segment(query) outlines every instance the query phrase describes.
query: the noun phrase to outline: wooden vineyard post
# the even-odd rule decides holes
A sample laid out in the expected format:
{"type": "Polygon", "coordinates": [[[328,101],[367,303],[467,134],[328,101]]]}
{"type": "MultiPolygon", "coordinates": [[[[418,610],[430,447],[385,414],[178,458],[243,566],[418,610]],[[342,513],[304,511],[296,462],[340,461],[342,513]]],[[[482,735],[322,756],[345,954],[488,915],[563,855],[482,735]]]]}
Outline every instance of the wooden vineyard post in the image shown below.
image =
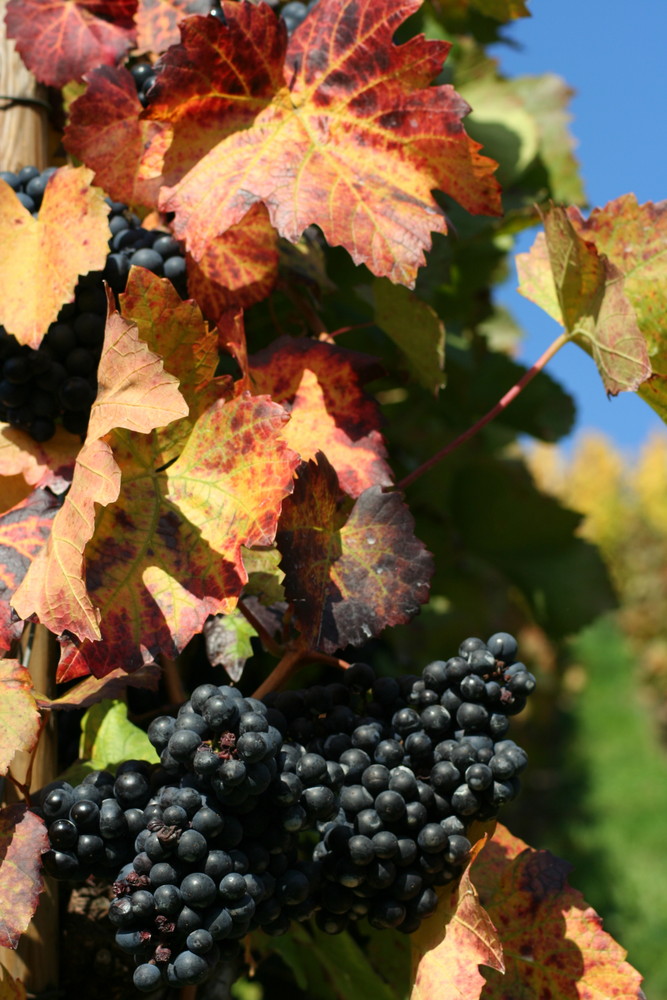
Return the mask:
{"type": "MultiPolygon", "coordinates": [[[[44,90],[25,67],[5,33],[6,0],[0,0],[0,170],[17,170],[30,164],[42,169],[48,165],[48,124],[44,90]]],[[[0,949],[0,962],[14,978],[21,979],[33,994],[56,988],[58,984],[58,933],[56,884],[48,879],[34,918],[26,934],[22,936],[17,950],[0,949]]],[[[51,695],[57,659],[57,645],[53,636],[42,626],[27,626],[18,652],[28,667],[36,690],[51,695]]],[[[55,721],[52,717],[42,733],[32,770],[31,790],[36,790],[54,779],[57,772],[57,747],[55,721]]],[[[21,782],[25,778],[30,756],[18,752],[11,767],[12,774],[21,782]]],[[[6,781],[9,799],[14,787],[6,781]]]]}
{"type": "Polygon", "coordinates": [[[0,170],[16,170],[27,165],[34,165],[43,170],[48,164],[48,125],[44,90],[25,67],[17,53],[13,43],[7,39],[4,22],[7,0],[0,0],[0,170]],[[22,103],[31,100],[42,103],[22,103]]]}

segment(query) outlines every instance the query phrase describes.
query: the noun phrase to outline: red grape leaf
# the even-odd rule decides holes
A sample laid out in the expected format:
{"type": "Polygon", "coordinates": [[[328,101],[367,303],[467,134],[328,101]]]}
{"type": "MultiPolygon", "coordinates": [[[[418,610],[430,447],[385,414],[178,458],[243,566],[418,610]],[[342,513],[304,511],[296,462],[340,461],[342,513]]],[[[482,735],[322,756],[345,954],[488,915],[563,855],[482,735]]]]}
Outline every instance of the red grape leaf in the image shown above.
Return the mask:
{"type": "Polygon", "coordinates": [[[25,987],[21,981],[13,978],[5,968],[0,967],[0,974],[3,978],[0,982],[0,1000],[27,1000],[27,995],[25,987]]]}
{"type": "Polygon", "coordinates": [[[170,137],[168,128],[157,122],[140,120],[139,116],[142,111],[132,74],[123,67],[102,66],[87,75],[87,89],[71,106],[69,119],[63,141],[68,152],[78,158],[95,173],[94,181],[116,200],[152,207],[156,205],[161,179],[161,170],[154,171],[152,165],[155,157],[160,161],[170,137]]]}
{"type": "Polygon", "coordinates": [[[114,453],[126,476],[118,502],[101,511],[93,539],[86,548],[87,586],[92,602],[101,610],[101,642],[66,640],[57,678],[62,681],[91,672],[100,678],[120,664],[130,671],[151,660],[160,652],[174,658],[212,614],[232,611],[247,580],[240,547],[272,544],[283,498],[291,491],[297,456],[286,446],[281,434],[287,415],[283,408],[264,397],[245,395],[216,401],[201,414],[178,459],[158,475],[149,453],[144,454],[129,441],[127,456],[120,453],[122,437],[114,453]]]}
{"type": "Polygon", "coordinates": [[[222,1],[227,24],[196,18],[182,24],[182,43],[165,54],[147,116],[174,125],[174,140],[165,161],[165,180],[174,186],[162,194],[161,209],[175,212],[174,229],[197,260],[215,237],[239,221],[253,204],[262,200],[278,233],[295,243],[310,224],[318,224],[330,245],[344,245],[356,263],[365,263],[374,274],[389,276],[394,282],[412,285],[434,231],[446,233],[446,220],[432,193],[444,190],[472,213],[500,214],[499,184],[492,176],[496,163],[481,155],[460,122],[470,108],[449,85],[428,86],[439,73],[451,45],[417,36],[397,47],[392,40],[396,30],[420,7],[417,0],[320,0],[287,42],[285,27],[267,5],[222,1]]]}
{"type": "Polygon", "coordinates": [[[21,475],[29,485],[47,487],[58,495],[68,488],[71,481],[74,462],[81,445],[80,437],[65,431],[62,427],[58,427],[53,438],[43,443],[36,442],[27,434],[7,424],[0,424],[0,476],[10,476],[21,475]]]}
{"type": "Polygon", "coordinates": [[[24,805],[16,804],[0,810],[0,946],[16,948],[20,936],[26,929],[36,909],[39,896],[43,888],[40,857],[49,847],[47,832],[42,821],[24,805]]]}
{"type": "Polygon", "coordinates": [[[180,41],[179,25],[183,18],[192,15],[208,15],[211,8],[211,0],[139,0],[136,18],[137,34],[137,48],[141,51],[145,51],[160,54],[180,41]]]}
{"type": "Polygon", "coordinates": [[[0,260],[0,322],[19,342],[36,348],[64,303],[72,301],[79,276],[104,267],[108,251],[109,232],[107,219],[109,211],[102,191],[89,187],[93,172],[84,167],[62,167],[48,180],[38,220],[20,203],[15,193],[4,181],[0,181],[0,244],[3,250],[0,260]]]}
{"type": "Polygon", "coordinates": [[[358,496],[371,485],[392,485],[392,475],[382,437],[377,429],[381,422],[378,405],[362,389],[362,383],[381,375],[381,369],[375,359],[325,343],[304,339],[281,339],[250,359],[250,378],[255,391],[268,394],[287,407],[292,416],[284,434],[288,442],[304,461],[312,460],[318,451],[323,452],[336,471],[342,489],[352,496],[358,496]]]}
{"type": "Polygon", "coordinates": [[[116,700],[124,697],[129,686],[152,691],[157,691],[163,670],[156,664],[150,663],[129,674],[120,667],[114,670],[101,679],[91,676],[87,677],[58,698],[50,699],[39,695],[36,700],[40,706],[52,709],[86,708],[93,704],[103,700],[116,700]]]}
{"type": "Polygon", "coordinates": [[[17,751],[30,752],[36,744],[40,730],[40,719],[29,671],[15,659],[0,659],[0,775],[5,775],[17,751]]]}
{"type": "Polygon", "coordinates": [[[484,845],[483,839],[475,844],[471,853],[471,860],[461,878],[453,887],[445,887],[439,891],[440,900],[436,913],[422,923],[421,927],[411,936],[412,953],[413,985],[410,1000],[478,1000],[486,983],[478,967],[484,965],[502,972],[504,968],[502,945],[491,919],[481,905],[470,877],[471,865],[484,845]]]}
{"type": "Polygon", "coordinates": [[[641,998],[641,975],[625,961],[626,952],[602,928],[602,920],[584,901],[580,893],[567,884],[567,874],[571,866],[544,850],[534,850],[499,825],[493,839],[482,852],[473,869],[473,879],[483,904],[497,929],[505,950],[505,974],[486,973],[487,983],[480,1000],[514,1000],[518,997],[549,997],[555,1000],[602,997],[607,1000],[641,998]]]}
{"type": "Polygon", "coordinates": [[[339,505],[340,489],[334,469],[321,453],[317,462],[311,461],[302,467],[297,477],[293,495],[285,501],[276,541],[282,555],[281,568],[286,572],[285,593],[293,608],[294,620],[311,648],[331,653],[348,645],[361,645],[390,625],[407,623],[428,599],[429,582],[433,572],[433,558],[414,535],[414,521],[398,493],[385,493],[377,486],[367,489],[355,502],[348,514],[348,505],[339,505]]]}
{"type": "Polygon", "coordinates": [[[199,261],[186,254],[188,269],[188,290],[210,320],[216,322],[225,311],[231,308],[245,308],[265,298],[275,283],[278,273],[278,254],[275,228],[270,223],[267,210],[261,203],[256,203],[241,220],[209,243],[199,261]]]}
{"type": "Polygon", "coordinates": [[[108,443],[100,439],[116,426],[145,433],[187,414],[188,408],[177,387],[177,379],[164,371],[163,362],[139,339],[136,326],[127,322],[115,311],[111,311],[107,321],[103,348],[98,370],[98,397],[92,405],[87,440],[77,456],[72,484],[62,508],[56,516],[48,543],[33,562],[12,601],[14,609],[24,619],[34,615],[54,633],[71,632],[81,638],[99,639],[100,613],[89,597],[83,577],[84,549],[95,530],[96,504],[105,506],[117,499],[120,489],[121,473],[108,443]]]}
{"type": "Polygon", "coordinates": [[[13,620],[10,604],[16,589],[23,579],[29,567],[48,539],[54,518],[62,502],[50,492],[44,489],[37,489],[21,502],[0,516],[0,651],[9,649],[13,641],[20,636],[23,629],[23,622],[13,620]]]}
{"type": "Polygon", "coordinates": [[[626,291],[623,273],[604,253],[599,253],[594,243],[582,232],[583,224],[578,209],[553,206],[543,217],[546,234],[539,234],[530,252],[516,256],[520,282],[519,291],[537,304],[564,325],[568,334],[594,358],[608,394],[615,395],[621,391],[635,390],[652,374],[646,343],[637,321],[637,317],[626,291]]]}
{"type": "Polygon", "coordinates": [[[114,65],[121,61],[132,46],[134,37],[133,18],[138,0],[8,0],[6,19],[8,37],[15,39],[17,49],[27,67],[39,81],[55,88],[60,88],[70,81],[79,79],[89,70],[101,64],[114,65]]]}

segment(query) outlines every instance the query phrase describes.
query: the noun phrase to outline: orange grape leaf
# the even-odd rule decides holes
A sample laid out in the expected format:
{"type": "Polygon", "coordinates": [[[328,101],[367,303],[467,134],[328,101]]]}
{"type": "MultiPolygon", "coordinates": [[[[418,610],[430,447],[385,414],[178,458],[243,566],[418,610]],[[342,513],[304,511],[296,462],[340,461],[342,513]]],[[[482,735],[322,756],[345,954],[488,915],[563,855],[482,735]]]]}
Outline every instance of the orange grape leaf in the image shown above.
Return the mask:
{"type": "Polygon", "coordinates": [[[137,47],[139,51],[145,51],[160,54],[180,41],[179,25],[183,18],[192,15],[208,15],[211,8],[211,0],[138,0],[138,8],[136,17],[137,35],[137,47]]]}
{"type": "Polygon", "coordinates": [[[0,982],[0,1000],[27,1000],[27,995],[25,987],[21,980],[15,980],[4,967],[0,967],[0,974],[2,978],[0,982]]]}
{"type": "Polygon", "coordinates": [[[8,0],[6,17],[7,35],[15,40],[17,49],[27,67],[39,81],[55,88],[60,88],[70,81],[79,79],[89,70],[101,64],[114,65],[122,60],[133,44],[134,34],[133,17],[138,0],[8,0]]]}
{"type": "Polygon", "coordinates": [[[154,455],[156,466],[161,466],[178,455],[191,432],[199,414],[215,400],[229,395],[229,380],[225,378],[213,378],[219,360],[217,334],[208,328],[197,303],[181,299],[169,280],[158,277],[144,268],[131,267],[125,293],[120,296],[122,314],[127,321],[136,325],[140,337],[150,350],[161,358],[167,371],[178,375],[180,379],[180,392],[189,409],[188,415],[154,432],[152,445],[158,448],[154,455]]]}
{"type": "Polygon", "coordinates": [[[12,601],[15,610],[23,620],[34,615],[55,634],[70,632],[82,638],[99,639],[100,613],[89,597],[83,575],[85,546],[95,531],[96,504],[106,506],[119,497],[121,473],[109,444],[100,438],[116,427],[147,433],[153,429],[187,414],[188,408],[177,387],[177,380],[164,371],[163,362],[139,339],[136,326],[127,322],[111,308],[111,299],[98,375],[98,395],[92,406],[87,438],[77,457],[71,486],[62,508],[56,516],[48,543],[33,562],[12,601]]]}
{"type": "Polygon", "coordinates": [[[156,206],[162,174],[152,170],[151,165],[156,154],[160,157],[164,151],[163,147],[168,141],[167,128],[157,122],[139,120],[142,109],[132,75],[123,67],[103,66],[86,75],[87,89],[72,105],[63,141],[67,150],[95,172],[94,181],[116,200],[152,207],[156,206]]]}
{"type": "Polygon", "coordinates": [[[230,354],[238,363],[242,376],[236,384],[237,391],[250,391],[249,362],[242,310],[229,310],[218,319],[217,324],[218,343],[220,348],[230,354]]]}
{"type": "Polygon", "coordinates": [[[40,730],[40,719],[29,671],[15,659],[0,659],[0,775],[5,775],[17,751],[30,752],[36,744],[40,730]]]}
{"type": "Polygon", "coordinates": [[[71,481],[74,462],[81,445],[80,437],[69,433],[59,426],[54,436],[49,441],[42,443],[35,442],[29,435],[8,424],[0,424],[0,476],[10,476],[21,475],[29,485],[47,487],[58,495],[67,489],[71,481]]]}
{"type": "Polygon", "coordinates": [[[545,234],[539,234],[530,252],[516,256],[520,280],[519,291],[563,324],[568,334],[594,358],[608,394],[615,395],[622,391],[635,390],[652,374],[646,343],[637,321],[637,317],[626,291],[623,273],[582,231],[582,221],[577,208],[565,209],[554,205],[543,216],[545,234]]]}
{"type": "Polygon", "coordinates": [[[293,495],[285,501],[276,540],[282,556],[281,567],[285,573],[285,595],[292,605],[294,620],[311,648],[331,653],[348,645],[361,645],[390,625],[403,624],[410,620],[428,598],[429,582],[433,572],[433,558],[414,534],[414,521],[399,493],[384,493],[377,485],[365,490],[351,507],[339,503],[340,489],[335,471],[323,454],[316,460],[303,465],[297,477],[293,495]]]}
{"type": "Polygon", "coordinates": [[[272,544],[283,498],[291,492],[297,457],[288,447],[281,435],[287,416],[283,408],[264,397],[245,395],[216,400],[199,417],[178,459],[158,474],[147,454],[145,468],[136,459],[137,452],[128,452],[128,461],[115,450],[121,468],[130,470],[117,502],[101,511],[93,538],[86,549],[88,593],[101,612],[101,641],[76,643],[71,636],[65,639],[58,677],[59,682],[91,672],[100,678],[120,664],[132,671],[161,653],[174,658],[212,614],[227,613],[234,609],[247,578],[240,547],[272,544]]]}
{"type": "Polygon", "coordinates": [[[109,211],[102,190],[90,188],[93,172],[84,167],[62,167],[48,180],[38,220],[20,203],[15,193],[4,181],[0,181],[0,244],[3,248],[0,260],[0,322],[22,344],[37,348],[49,326],[55,320],[62,305],[73,300],[79,276],[104,267],[108,251],[109,232],[107,219],[109,211]]]}
{"type": "Polygon", "coordinates": [[[165,161],[166,188],[159,207],[176,213],[174,230],[197,260],[215,237],[240,221],[252,205],[261,200],[280,235],[295,243],[310,224],[317,223],[330,245],[344,245],[356,263],[365,263],[372,272],[412,286],[434,232],[447,232],[445,217],[432,192],[444,191],[473,213],[500,214],[501,206],[494,162],[479,153],[480,146],[469,138],[460,122],[470,108],[449,85],[431,86],[450,48],[449,43],[414,37],[400,46],[393,43],[394,33],[419,6],[418,0],[319,0],[288,41],[284,25],[267,5],[222,1],[227,25],[196,17],[182,24],[182,43],[165,54],[147,117],[174,125],[174,140],[165,161]],[[209,124],[224,111],[226,129],[209,124]]]}
{"type": "Polygon", "coordinates": [[[151,351],[139,336],[137,326],[126,321],[114,308],[113,293],[107,288],[109,308],[102,354],[97,373],[98,389],[97,398],[92,406],[87,439],[100,438],[116,427],[146,434],[173,421],[188,416],[189,407],[178,389],[178,379],[166,371],[161,357],[151,351]]]}
{"type": "Polygon", "coordinates": [[[281,338],[268,348],[250,359],[250,377],[256,392],[265,392],[284,405],[292,416],[284,434],[289,444],[304,461],[313,459],[318,451],[323,452],[336,471],[342,490],[355,498],[372,485],[388,486],[393,480],[382,436],[378,430],[381,420],[377,403],[361,389],[363,382],[378,377],[382,370],[375,359],[325,343],[310,340],[281,338]]]}
{"type": "Polygon", "coordinates": [[[40,706],[56,710],[78,708],[86,708],[93,704],[103,700],[116,700],[124,698],[128,687],[138,688],[153,691],[157,691],[163,670],[156,664],[150,663],[129,674],[120,667],[112,671],[102,679],[91,676],[87,677],[59,697],[52,699],[39,695],[35,698],[40,706]]]}
{"type": "Polygon", "coordinates": [[[411,936],[413,984],[410,1000],[477,1000],[486,984],[478,966],[483,965],[504,972],[503,949],[492,921],[481,905],[470,877],[471,865],[484,845],[484,841],[478,841],[471,853],[471,860],[461,878],[454,886],[440,889],[438,910],[411,936]]]}
{"type": "Polygon", "coordinates": [[[628,1000],[642,997],[640,974],[625,961],[626,953],[603,929],[600,917],[585,903],[581,894],[567,884],[567,874],[571,866],[546,851],[531,848],[499,825],[493,839],[482,852],[473,869],[473,879],[483,904],[498,931],[505,952],[505,973],[486,972],[487,983],[480,1000],[514,1000],[518,997],[549,997],[558,1000],[604,998],[608,1000],[628,1000]]]}
{"type": "Polygon", "coordinates": [[[245,308],[265,298],[274,286],[278,273],[278,254],[276,232],[270,222],[267,210],[261,203],[256,203],[239,222],[211,241],[199,261],[186,253],[188,272],[188,290],[210,320],[216,322],[227,309],[234,308],[245,308]]]}
{"type": "Polygon", "coordinates": [[[0,946],[16,948],[20,936],[26,929],[36,909],[39,896],[43,888],[40,857],[49,847],[47,831],[42,821],[24,805],[16,804],[0,810],[0,933],[0,946]]]}
{"type": "Polygon", "coordinates": [[[43,547],[49,536],[54,518],[62,501],[45,489],[37,489],[29,496],[0,516],[0,651],[9,649],[13,641],[20,636],[24,622],[15,620],[11,610],[13,596],[31,564],[43,547]]]}

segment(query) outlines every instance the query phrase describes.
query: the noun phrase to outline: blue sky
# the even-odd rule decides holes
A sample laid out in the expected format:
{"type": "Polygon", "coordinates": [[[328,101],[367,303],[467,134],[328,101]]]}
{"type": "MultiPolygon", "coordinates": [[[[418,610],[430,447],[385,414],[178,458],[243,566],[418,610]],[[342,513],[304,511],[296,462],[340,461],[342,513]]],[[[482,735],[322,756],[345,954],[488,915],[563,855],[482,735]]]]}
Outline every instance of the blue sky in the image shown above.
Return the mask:
{"type": "MultiPolygon", "coordinates": [[[[533,17],[514,22],[503,31],[517,46],[494,46],[492,52],[507,76],[558,72],[576,92],[570,108],[574,117],[571,128],[578,142],[577,151],[589,203],[597,207],[625,193],[634,192],[640,202],[667,200],[667,0],[528,0],[533,17]]],[[[548,369],[575,397],[579,412],[575,434],[593,426],[610,436],[627,454],[635,453],[650,431],[667,429],[655,413],[632,392],[608,400],[592,361],[576,345],[568,345],[549,364],[548,369]]],[[[502,290],[502,300],[526,330],[521,360],[532,364],[559,331],[555,323],[516,292],[516,276],[502,290]]],[[[518,252],[531,247],[534,231],[521,235],[518,252]]]]}

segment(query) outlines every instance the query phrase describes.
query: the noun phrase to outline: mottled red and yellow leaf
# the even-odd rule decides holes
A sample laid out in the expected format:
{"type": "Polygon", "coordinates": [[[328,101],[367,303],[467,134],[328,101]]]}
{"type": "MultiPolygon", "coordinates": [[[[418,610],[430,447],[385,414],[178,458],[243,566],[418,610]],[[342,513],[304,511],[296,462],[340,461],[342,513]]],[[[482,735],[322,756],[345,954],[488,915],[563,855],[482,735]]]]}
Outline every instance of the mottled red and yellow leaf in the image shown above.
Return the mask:
{"type": "Polygon", "coordinates": [[[157,691],[162,674],[162,668],[156,664],[150,663],[129,674],[120,667],[112,671],[101,680],[91,675],[70,688],[65,694],[53,699],[37,695],[37,702],[42,707],[58,710],[81,709],[101,701],[122,699],[126,694],[128,687],[157,691]]]}
{"type": "Polygon", "coordinates": [[[0,181],[0,244],[2,248],[0,259],[0,322],[21,343],[37,348],[49,326],[55,320],[62,305],[74,299],[74,292],[79,276],[104,267],[108,250],[109,233],[107,219],[109,210],[101,190],[91,188],[92,171],[84,167],[62,167],[48,181],[38,220],[20,203],[15,193],[4,181],[0,181]]]}
{"type": "Polygon", "coordinates": [[[41,820],[24,805],[16,804],[0,810],[0,857],[2,861],[0,868],[0,946],[16,948],[20,936],[26,929],[36,909],[39,895],[43,887],[43,879],[41,874],[40,855],[49,848],[47,832],[41,820]]]}
{"type": "Polygon", "coordinates": [[[120,62],[132,46],[134,37],[133,17],[137,6],[137,0],[8,0],[6,18],[8,36],[16,40],[16,46],[24,62],[39,81],[55,88],[60,88],[70,81],[81,79],[86,72],[101,64],[114,65],[120,62]]]}
{"type": "Polygon", "coordinates": [[[69,121],[63,139],[66,149],[94,172],[94,181],[116,200],[152,207],[156,206],[161,180],[161,159],[171,137],[168,126],[140,119],[142,108],[137,96],[136,86],[130,72],[123,67],[103,66],[87,74],[87,90],[71,105],[69,121]]]}
{"type": "Polygon", "coordinates": [[[344,245],[356,263],[365,263],[372,272],[411,286],[431,241],[431,232],[446,232],[445,218],[432,192],[442,190],[473,213],[499,214],[499,187],[492,175],[496,166],[466,134],[461,121],[470,108],[449,85],[428,86],[439,73],[450,46],[418,36],[399,46],[392,43],[396,30],[418,8],[420,0],[320,0],[288,41],[284,27],[268,6],[224,1],[225,25],[195,18],[182,24],[182,44],[167,52],[147,116],[174,126],[174,140],[165,160],[165,181],[173,186],[162,194],[161,208],[176,212],[175,231],[198,260],[214,238],[239,222],[254,203],[263,202],[278,233],[295,243],[310,224],[318,224],[330,245],[344,245]],[[218,119],[217,136],[210,119],[218,119]]]}
{"type": "Polygon", "coordinates": [[[428,599],[429,583],[433,570],[433,558],[414,534],[414,521],[398,493],[382,493],[381,487],[372,487],[363,492],[349,512],[339,504],[340,490],[335,471],[321,453],[317,462],[311,461],[302,467],[297,478],[293,495],[285,501],[277,537],[278,547],[282,554],[281,568],[286,572],[285,593],[292,606],[294,620],[311,648],[333,653],[349,644],[360,645],[377,635],[387,626],[406,623],[428,599]]]}
{"type": "Polygon", "coordinates": [[[505,951],[505,974],[486,972],[487,983],[481,1000],[512,1000],[525,996],[548,996],[558,1000],[601,997],[617,1000],[642,997],[640,974],[625,961],[626,953],[603,929],[601,919],[584,901],[580,893],[567,884],[567,874],[571,866],[544,850],[534,850],[499,825],[493,839],[483,851],[473,867],[472,877],[480,898],[497,930],[505,951]]]}
{"type": "Polygon", "coordinates": [[[102,355],[98,369],[98,395],[92,407],[87,438],[77,457],[72,484],[62,508],[56,516],[48,543],[33,562],[11,603],[21,619],[34,615],[55,634],[70,633],[82,639],[100,639],[100,612],[89,597],[84,577],[84,551],[95,530],[96,505],[106,506],[117,499],[120,491],[121,472],[108,442],[100,439],[116,427],[137,431],[143,434],[187,414],[188,408],[177,387],[177,380],[166,372],[162,361],[139,339],[136,326],[127,322],[116,311],[111,311],[107,321],[102,355]]]}
{"type": "Polygon", "coordinates": [[[446,887],[439,891],[440,901],[435,914],[423,923],[417,932],[411,936],[413,983],[410,1000],[478,1000],[486,983],[478,967],[483,965],[502,972],[504,968],[503,949],[494,925],[481,904],[470,877],[470,867],[483,845],[483,840],[473,847],[472,859],[459,881],[453,888],[446,887]]]}
{"type": "Polygon", "coordinates": [[[270,222],[266,208],[257,202],[239,222],[211,241],[198,261],[188,254],[188,290],[210,320],[216,323],[224,312],[232,308],[245,308],[265,298],[274,286],[278,273],[277,234],[270,222]]]}
{"type": "Polygon", "coordinates": [[[118,463],[129,470],[118,501],[100,512],[95,535],[86,549],[88,593],[101,614],[101,641],[65,642],[58,678],[64,680],[91,672],[101,677],[120,664],[130,671],[153,659],[159,652],[175,657],[211,615],[233,610],[247,578],[240,547],[272,544],[283,498],[290,492],[298,458],[288,447],[281,435],[287,416],[283,408],[265,398],[246,395],[217,400],[202,413],[180,455],[164,472],[157,473],[152,463],[141,468],[134,453],[128,452],[127,462],[116,447],[118,463]]]}
{"type": "Polygon", "coordinates": [[[179,25],[183,18],[193,15],[207,15],[211,8],[211,0],[138,0],[138,8],[136,17],[137,37],[137,46],[138,50],[160,54],[180,41],[179,25]]]}
{"type": "Polygon", "coordinates": [[[386,459],[386,450],[379,429],[381,419],[377,404],[362,388],[363,383],[382,374],[376,359],[326,343],[303,339],[281,338],[268,348],[250,359],[252,385],[257,392],[266,392],[286,406],[292,417],[284,433],[289,444],[305,462],[313,459],[318,451],[323,452],[336,471],[342,491],[356,497],[369,487],[391,485],[393,477],[386,459]]]}
{"type": "Polygon", "coordinates": [[[32,562],[38,555],[48,539],[54,518],[61,505],[61,500],[48,490],[38,489],[0,516],[0,651],[8,650],[14,640],[20,636],[24,624],[12,614],[11,605],[15,591],[22,581],[32,562]]]}
{"type": "Polygon", "coordinates": [[[5,775],[17,751],[30,752],[36,744],[40,729],[39,713],[33,691],[32,679],[28,670],[15,659],[0,659],[0,775],[5,775]]]}

